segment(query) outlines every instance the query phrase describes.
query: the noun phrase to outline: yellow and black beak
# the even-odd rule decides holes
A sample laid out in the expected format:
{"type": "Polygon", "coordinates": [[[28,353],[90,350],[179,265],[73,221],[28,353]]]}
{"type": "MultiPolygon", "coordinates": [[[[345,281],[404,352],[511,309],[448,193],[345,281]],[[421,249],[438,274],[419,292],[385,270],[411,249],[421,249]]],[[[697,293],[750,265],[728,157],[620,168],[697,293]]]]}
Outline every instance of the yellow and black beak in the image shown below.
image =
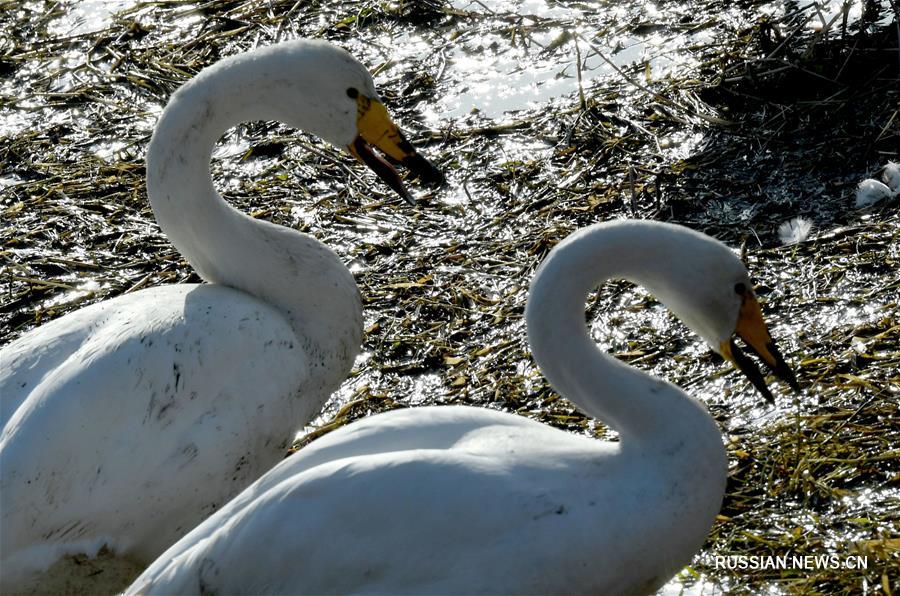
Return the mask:
{"type": "Polygon", "coordinates": [[[426,159],[420,155],[391,120],[385,107],[379,100],[367,97],[361,93],[357,93],[355,97],[357,104],[357,123],[358,135],[348,149],[354,156],[371,169],[389,186],[409,203],[414,205],[415,201],[404,185],[399,174],[392,164],[401,164],[427,184],[438,185],[444,181],[442,173],[426,159]],[[380,150],[387,158],[381,157],[372,150],[372,146],[380,150]]]}
{"type": "MultiPolygon", "coordinates": [[[[800,391],[796,378],[777,348],[764,322],[759,304],[752,291],[748,289],[744,294],[734,334],[740,336],[753,353],[763,361],[777,377],[784,381],[794,390],[800,391]]],[[[745,375],[768,402],[774,403],[774,399],[766,384],[765,379],[758,366],[737,347],[733,337],[720,345],[720,353],[729,360],[745,375]]]]}

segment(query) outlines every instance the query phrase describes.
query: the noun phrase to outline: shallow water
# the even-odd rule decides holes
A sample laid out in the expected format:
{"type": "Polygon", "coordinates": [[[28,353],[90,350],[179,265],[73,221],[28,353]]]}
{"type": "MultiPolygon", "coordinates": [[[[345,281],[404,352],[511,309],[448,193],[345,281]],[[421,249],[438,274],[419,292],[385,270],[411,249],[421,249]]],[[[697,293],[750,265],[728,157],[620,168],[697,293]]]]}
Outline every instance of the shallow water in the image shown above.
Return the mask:
{"type": "MultiPolygon", "coordinates": [[[[435,193],[410,185],[422,202],[414,210],[401,206],[350,159],[281,127],[250,125],[226,134],[216,149],[212,168],[218,189],[245,212],[313,233],[338,251],[355,274],[365,299],[366,341],[353,373],[308,431],[323,425],[347,403],[360,402],[353,418],[398,404],[471,403],[521,413],[575,432],[613,439],[615,434],[596,421],[577,420],[575,409],[554,397],[528,355],[521,314],[531,273],[549,247],[579,226],[614,217],[637,216],[679,221],[715,234],[736,248],[746,241],[751,274],[763,287],[763,308],[783,352],[799,369],[806,391],[795,397],[776,384],[777,407],[766,406],[739,375],[710,358],[708,349],[641,289],[624,284],[606,285],[587,305],[591,334],[602,348],[658,375],[673,380],[707,403],[727,434],[733,474],[747,464],[737,451],[752,449],[761,466],[774,457],[785,422],[897,398],[890,331],[897,320],[898,221],[890,208],[858,213],[849,208],[854,185],[891,157],[881,152],[853,162],[871,146],[849,146],[843,169],[826,172],[769,137],[742,130],[735,143],[750,146],[730,168],[708,167],[728,129],[713,122],[737,117],[734,105],[700,98],[704,88],[734,65],[719,54],[723,40],[741,39],[728,49],[755,44],[754,23],[796,12],[799,18],[775,26],[781,36],[833,21],[834,3],[819,16],[808,3],[702,6],[669,3],[621,5],[541,0],[451,1],[442,15],[424,24],[394,16],[350,26],[334,25],[363,11],[335,3],[285,21],[272,20],[261,3],[212,17],[186,1],[164,6],[134,2],[23,2],[33,28],[20,27],[6,36],[25,50],[0,82],[0,196],[3,278],[2,342],[83,304],[151,285],[197,279],[156,228],[143,195],[142,155],[164,100],[179,81],[220,55],[302,34],[335,39],[377,70],[376,82],[399,121],[448,174],[448,185],[435,193]],[[815,220],[811,239],[790,249],[778,248],[777,224],[798,214],[815,220]],[[250,22],[249,32],[217,38],[211,33],[250,22]],[[253,154],[263,141],[275,138],[285,147],[253,154]],[[766,166],[772,177],[744,182],[766,166]],[[206,45],[189,47],[197,35],[210,35],[206,45]],[[152,70],[161,60],[178,72],[152,70]]],[[[778,468],[771,498],[724,527],[737,533],[799,528],[835,551],[873,535],[870,526],[850,526],[866,514],[889,516],[897,493],[887,482],[898,470],[877,462],[841,481],[812,477],[800,492],[814,493],[817,481],[847,492],[818,510],[781,491],[785,472],[778,468]]],[[[770,593],[784,590],[778,579],[715,575],[697,559],[701,579],[674,580],[663,592],[716,593],[737,586],[770,593]]],[[[813,436],[825,444],[889,432],[868,419],[813,436]]],[[[732,544],[717,534],[704,554],[720,553],[732,544]]],[[[851,27],[861,12],[852,4],[851,27]]]]}
{"type": "Polygon", "coordinates": [[[110,25],[116,13],[138,4],[137,0],[82,0],[60,12],[57,17],[52,19],[48,28],[48,32],[54,35],[62,37],[85,35],[98,31],[110,25]]]}

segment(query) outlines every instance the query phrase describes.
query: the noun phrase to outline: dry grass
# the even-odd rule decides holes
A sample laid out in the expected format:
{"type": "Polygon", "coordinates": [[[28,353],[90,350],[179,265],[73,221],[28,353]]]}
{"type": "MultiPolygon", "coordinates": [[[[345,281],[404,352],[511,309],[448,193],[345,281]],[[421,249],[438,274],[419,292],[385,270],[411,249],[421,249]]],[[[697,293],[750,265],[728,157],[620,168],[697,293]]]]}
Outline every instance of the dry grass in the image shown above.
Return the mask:
{"type": "MultiPolygon", "coordinates": [[[[667,377],[704,399],[726,432],[732,465],[723,513],[691,570],[702,576],[706,592],[889,593],[900,591],[898,398],[900,394],[900,280],[897,202],[858,212],[850,207],[855,184],[899,152],[897,17],[887,27],[868,20],[825,37],[805,25],[819,17],[809,8],[785,15],[759,2],[659,6],[656,18],[633,7],[616,14],[584,7],[580,31],[544,48],[532,43],[535,32],[574,25],[558,18],[528,18],[474,4],[462,10],[436,0],[397,3],[264,1],[191,3],[177,0],[143,3],[122,13],[103,30],[72,37],[56,29],[54,17],[72,10],[73,2],[0,2],[0,104],[0,235],[1,247],[0,343],[88,303],[153,285],[199,280],[155,226],[144,192],[143,152],[158,111],[176,85],[218,58],[257,45],[297,36],[325,37],[343,45],[378,71],[377,81],[391,110],[448,176],[448,185],[409,209],[344,155],[276,125],[252,123],[224,139],[250,148],[215,160],[213,174],[230,201],[252,215],[314,233],[352,263],[366,304],[366,354],[310,438],[376,411],[426,403],[466,403],[514,411],[575,432],[611,436],[603,426],[584,417],[547,387],[528,356],[522,320],[526,289],[534,268],[553,245],[579,226],[614,217],[634,216],[686,223],[744,249],[773,331],[806,389],[800,396],[780,395],[775,411],[762,407],[750,387],[711,356],[647,295],[625,283],[608,284],[593,297],[587,311],[598,343],[636,365],[667,377]],[[435,98],[456,93],[466,82],[447,62],[455,46],[498,35],[536,60],[566,56],[579,65],[603,52],[603,36],[624,32],[698,35],[678,51],[685,64],[658,78],[641,63],[582,81],[582,90],[496,120],[478,113],[430,122],[423,112],[435,98]],[[868,570],[716,570],[712,557],[739,554],[851,555],[868,554],[868,570]],[[792,247],[778,246],[776,226],[797,214],[815,221],[813,239],[792,247]],[[393,63],[392,51],[408,34],[426,41],[430,50],[393,63]],[[679,140],[692,136],[700,141],[679,153],[679,140]]],[[[882,14],[895,8],[874,2],[882,14]]]]}

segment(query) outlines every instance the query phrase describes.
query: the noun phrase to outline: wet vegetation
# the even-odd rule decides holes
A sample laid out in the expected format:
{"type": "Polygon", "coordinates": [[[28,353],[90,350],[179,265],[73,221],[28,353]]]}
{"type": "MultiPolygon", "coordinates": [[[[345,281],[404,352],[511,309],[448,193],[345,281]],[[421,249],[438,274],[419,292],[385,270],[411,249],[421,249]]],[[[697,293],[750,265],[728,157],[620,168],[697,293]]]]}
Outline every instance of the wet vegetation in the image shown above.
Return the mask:
{"type": "Polygon", "coordinates": [[[379,411],[422,404],[466,403],[512,411],[570,431],[615,438],[601,423],[587,419],[547,386],[529,357],[522,318],[528,284],[537,265],[553,245],[580,226],[612,218],[641,217],[687,224],[742,249],[773,332],[805,390],[796,396],[782,390],[771,408],[645,292],[624,282],[606,284],[588,302],[587,317],[596,341],[616,356],[677,383],[706,402],[723,428],[730,455],[729,485],[722,512],[702,552],[670,587],[712,592],[897,593],[900,588],[900,221],[897,198],[856,210],[855,186],[900,154],[900,37],[896,2],[848,2],[847,19],[836,7],[747,0],[623,6],[584,2],[364,1],[118,2],[121,11],[100,21],[77,21],[87,2],[0,1],[0,345],[41,323],[90,303],[150,286],[200,280],[156,227],[145,194],[143,155],[154,123],[170,92],[204,66],[241,50],[299,36],[326,38],[344,46],[371,67],[389,110],[449,178],[444,189],[418,192],[419,205],[410,208],[343,152],[273,123],[249,123],[222,138],[211,169],[221,193],[246,213],[314,234],[339,252],[357,276],[367,314],[364,350],[353,373],[298,446],[342,424],[379,411]],[[868,569],[717,569],[716,555],[866,555],[868,569]],[[814,224],[809,240],[783,247],[776,232],[780,223],[800,215],[814,224]]]}

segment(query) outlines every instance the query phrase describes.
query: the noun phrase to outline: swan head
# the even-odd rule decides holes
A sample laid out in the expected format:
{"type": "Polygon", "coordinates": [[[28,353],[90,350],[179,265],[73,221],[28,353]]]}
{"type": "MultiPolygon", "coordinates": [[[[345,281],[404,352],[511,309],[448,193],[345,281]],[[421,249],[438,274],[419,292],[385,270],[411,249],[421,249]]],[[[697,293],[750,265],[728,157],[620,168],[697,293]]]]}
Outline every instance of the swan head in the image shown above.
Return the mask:
{"type": "Polygon", "coordinates": [[[403,184],[396,170],[391,163],[374,152],[371,147],[376,147],[392,162],[401,164],[427,184],[437,185],[444,181],[442,173],[417,151],[390,118],[386,109],[377,96],[373,97],[364,94],[351,87],[346,90],[347,97],[355,100],[357,105],[357,135],[347,148],[357,159],[368,166],[389,186],[410,204],[416,203],[403,184]]]}
{"type": "Polygon", "coordinates": [[[394,166],[400,164],[426,184],[439,185],[444,179],[440,171],[417,151],[391,119],[377,92],[371,75],[365,67],[345,50],[324,41],[310,40],[299,40],[273,46],[281,55],[275,66],[280,71],[275,75],[283,80],[285,76],[296,89],[296,96],[306,97],[304,104],[294,103],[281,107],[282,119],[288,124],[314,134],[335,146],[345,148],[359,160],[370,168],[390,187],[409,203],[415,204],[394,166]],[[376,148],[384,157],[375,152],[376,148]]]}
{"type": "Polygon", "coordinates": [[[775,375],[795,390],[800,390],[794,375],[779,351],[764,321],[761,310],[746,268],[739,258],[724,244],[708,236],[690,231],[679,233],[670,257],[662,259],[656,275],[652,275],[647,286],[679,318],[706,341],[714,351],[734,364],[751,382],[767,401],[774,402],[763,375],[754,361],[741,350],[735,341],[738,337],[775,375]]]}

